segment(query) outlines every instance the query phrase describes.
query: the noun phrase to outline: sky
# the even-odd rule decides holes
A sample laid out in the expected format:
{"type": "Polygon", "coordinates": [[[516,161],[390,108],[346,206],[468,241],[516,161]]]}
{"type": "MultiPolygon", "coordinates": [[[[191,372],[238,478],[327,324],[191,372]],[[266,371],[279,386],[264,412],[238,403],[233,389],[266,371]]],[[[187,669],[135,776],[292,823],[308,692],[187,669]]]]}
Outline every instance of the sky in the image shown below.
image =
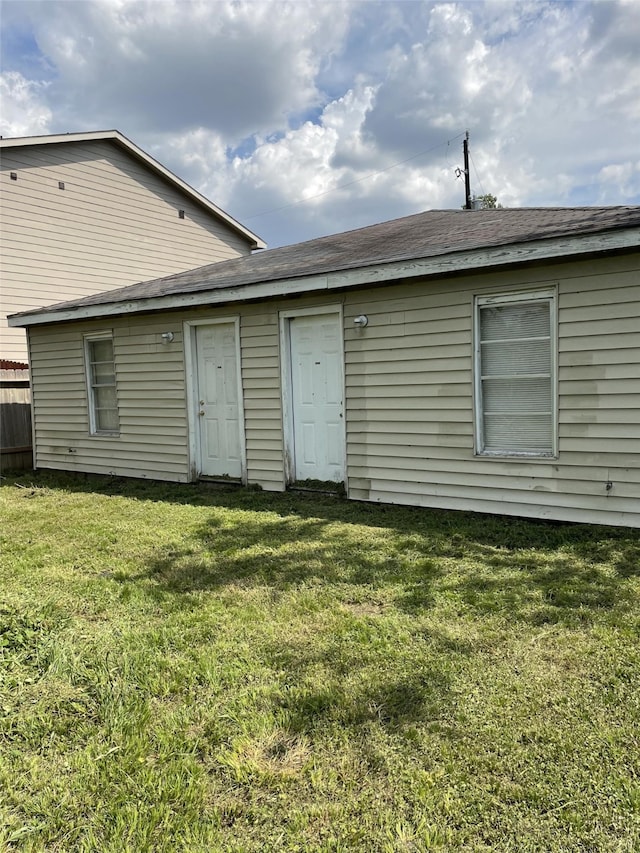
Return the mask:
{"type": "Polygon", "coordinates": [[[504,207],[640,204],[640,0],[423,2],[419,0],[339,2],[212,0],[1,0],[0,132],[4,137],[117,129],[274,247],[432,209],[464,206],[463,137],[469,131],[471,192],[494,195],[504,207]]]}

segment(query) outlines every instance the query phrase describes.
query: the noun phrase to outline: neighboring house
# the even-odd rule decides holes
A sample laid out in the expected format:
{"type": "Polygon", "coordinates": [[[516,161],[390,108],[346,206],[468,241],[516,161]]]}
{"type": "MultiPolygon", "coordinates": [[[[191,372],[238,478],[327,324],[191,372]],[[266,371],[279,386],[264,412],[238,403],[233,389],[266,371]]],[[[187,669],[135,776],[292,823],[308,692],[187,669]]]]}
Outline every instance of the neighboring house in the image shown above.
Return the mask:
{"type": "Polygon", "coordinates": [[[343,482],[349,498],[565,520],[640,526],[640,207],[434,211],[277,249],[13,317],[10,324],[28,327],[34,396],[35,467],[183,481],[228,477],[276,491],[309,479],[343,482]]]}
{"type": "Polygon", "coordinates": [[[20,138],[0,139],[1,174],[0,265],[1,308],[0,321],[0,357],[25,362],[26,342],[23,330],[7,328],[7,314],[114,289],[124,285],[193,268],[200,265],[249,254],[252,249],[265,247],[261,240],[114,129],[109,131],[20,138]]]}

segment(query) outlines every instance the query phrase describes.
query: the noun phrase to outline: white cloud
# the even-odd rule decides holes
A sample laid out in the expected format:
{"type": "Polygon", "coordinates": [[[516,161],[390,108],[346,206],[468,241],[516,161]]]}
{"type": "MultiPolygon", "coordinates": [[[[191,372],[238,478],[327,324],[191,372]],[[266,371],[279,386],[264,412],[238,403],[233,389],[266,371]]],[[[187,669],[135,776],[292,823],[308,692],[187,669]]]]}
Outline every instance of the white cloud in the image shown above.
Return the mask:
{"type": "Polygon", "coordinates": [[[505,205],[640,203],[637,151],[640,147],[640,21],[636,0],[566,3],[545,0],[465,2],[248,2],[192,0],[30,1],[5,17],[4,82],[7,103],[5,133],[58,132],[116,127],[274,245],[434,207],[460,207],[465,193],[453,170],[462,164],[460,132],[471,131],[472,187],[476,193],[492,192],[505,205]]]}
{"type": "MultiPolygon", "coordinates": [[[[323,219],[323,212],[332,207],[341,192],[339,187],[361,176],[361,171],[353,165],[362,159],[366,165],[367,159],[360,130],[373,96],[372,89],[361,87],[328,105],[316,122],[308,121],[280,138],[259,140],[255,152],[249,157],[234,157],[224,174],[218,173],[210,187],[212,195],[217,191],[224,192],[222,182],[230,182],[234,184],[233,201],[237,204],[236,215],[261,233],[269,229],[269,216],[253,216],[293,204],[295,212],[292,221],[298,234],[301,224],[323,219]],[[331,193],[331,204],[327,207],[328,194],[331,193]]],[[[348,194],[342,193],[342,204],[348,199],[348,194]]],[[[278,219],[282,218],[278,209],[278,219]]]]}
{"type": "Polygon", "coordinates": [[[608,165],[602,168],[598,174],[598,183],[600,188],[598,201],[602,204],[616,204],[620,198],[640,197],[640,159],[634,162],[630,161],[608,165]]]}
{"type": "MultiPolygon", "coordinates": [[[[373,86],[360,85],[328,105],[315,123],[309,122],[275,140],[262,140],[251,157],[233,159],[227,172],[217,173],[215,183],[208,186],[213,197],[224,192],[224,183],[234,185],[232,200],[238,205],[232,212],[272,243],[283,240],[274,234],[287,233],[287,241],[306,238],[312,228],[314,234],[345,230],[429,207],[445,206],[450,194],[459,194],[452,168],[446,171],[446,158],[434,169],[426,169],[418,162],[397,166],[389,152],[381,152],[364,133],[367,116],[375,106],[376,91],[373,86]]],[[[441,155],[446,152],[446,142],[441,147],[441,155]]]]}
{"type": "Polygon", "coordinates": [[[166,133],[160,134],[150,133],[145,141],[138,140],[142,147],[194,186],[198,187],[204,194],[210,196],[220,206],[224,207],[229,202],[229,194],[232,189],[232,183],[229,179],[229,161],[227,157],[227,147],[220,134],[202,127],[182,134],[166,133]]]}
{"type": "Polygon", "coordinates": [[[46,92],[47,84],[26,79],[17,71],[8,71],[0,75],[0,102],[2,106],[0,120],[0,135],[11,137],[35,135],[40,135],[48,133],[53,113],[46,103],[46,92]]]}
{"type": "Polygon", "coordinates": [[[201,127],[221,133],[230,144],[255,132],[271,132],[287,124],[287,118],[322,102],[314,80],[325,57],[339,48],[348,20],[348,4],[293,2],[186,2],[167,0],[157,2],[42,2],[28,5],[39,49],[57,69],[50,91],[57,110],[57,122],[66,122],[65,130],[73,130],[72,122],[95,126],[124,125],[125,131],[186,133],[201,127]]]}

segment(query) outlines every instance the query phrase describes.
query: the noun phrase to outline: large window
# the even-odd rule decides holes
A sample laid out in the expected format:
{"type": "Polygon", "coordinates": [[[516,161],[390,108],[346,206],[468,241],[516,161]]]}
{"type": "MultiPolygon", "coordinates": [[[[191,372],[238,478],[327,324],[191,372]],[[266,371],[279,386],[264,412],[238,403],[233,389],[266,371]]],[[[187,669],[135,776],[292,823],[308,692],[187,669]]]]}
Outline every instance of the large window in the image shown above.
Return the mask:
{"type": "Polygon", "coordinates": [[[119,422],[116,391],[116,379],[114,358],[113,339],[110,332],[85,338],[85,346],[89,410],[90,430],[91,434],[113,434],[119,432],[119,422]]]}
{"type": "Polygon", "coordinates": [[[480,297],[476,299],[475,355],[476,425],[476,449],[479,454],[499,456],[531,456],[548,457],[556,454],[556,403],[555,380],[556,348],[555,321],[555,293],[550,291],[503,296],[480,297]]]}

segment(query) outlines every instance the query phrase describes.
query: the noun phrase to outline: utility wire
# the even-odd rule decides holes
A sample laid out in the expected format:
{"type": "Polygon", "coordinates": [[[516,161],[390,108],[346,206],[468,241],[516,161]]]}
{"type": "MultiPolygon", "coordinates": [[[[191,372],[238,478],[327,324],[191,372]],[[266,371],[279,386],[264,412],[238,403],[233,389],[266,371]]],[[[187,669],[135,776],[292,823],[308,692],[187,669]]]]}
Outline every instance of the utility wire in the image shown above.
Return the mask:
{"type": "Polygon", "coordinates": [[[312,196],[249,216],[239,217],[243,221],[258,218],[265,215],[277,212],[300,205],[340,190],[354,185],[389,171],[399,166],[416,159],[445,145],[449,146],[450,143],[463,136],[463,131],[450,139],[446,140],[401,161],[396,162],[382,169],[359,178],[339,185],[330,189],[312,196]]]}

